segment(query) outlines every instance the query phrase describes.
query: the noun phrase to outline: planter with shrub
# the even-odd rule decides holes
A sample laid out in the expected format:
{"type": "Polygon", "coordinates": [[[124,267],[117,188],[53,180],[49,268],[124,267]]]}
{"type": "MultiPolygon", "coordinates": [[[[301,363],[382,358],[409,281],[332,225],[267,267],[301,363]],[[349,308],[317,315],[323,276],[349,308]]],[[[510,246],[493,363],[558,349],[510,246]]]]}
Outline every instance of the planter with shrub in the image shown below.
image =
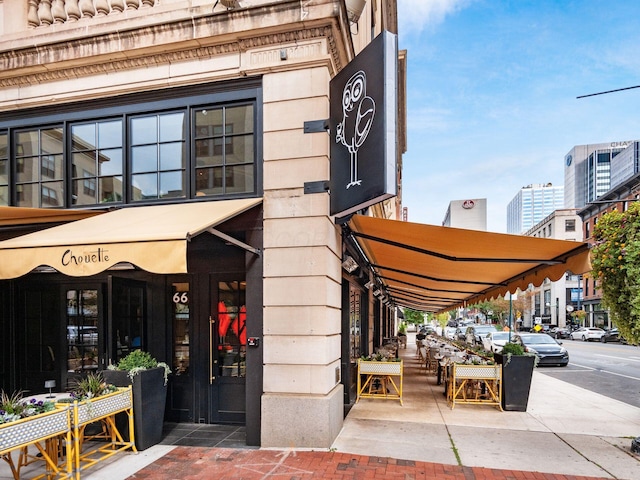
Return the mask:
{"type": "MultiPolygon", "coordinates": [[[[124,386],[133,385],[133,404],[135,431],[135,442],[137,450],[145,450],[161,441],[166,399],[168,374],[172,372],[166,363],[159,362],[148,353],[140,350],[135,350],[120,360],[116,366],[111,366],[102,372],[105,380],[118,386],[124,386]]],[[[118,424],[127,420],[123,418],[119,418],[118,424]]]]}
{"type": "Polygon", "coordinates": [[[536,356],[526,354],[522,346],[514,343],[507,343],[503,348],[502,352],[494,354],[495,361],[502,366],[501,404],[504,411],[526,411],[528,405],[528,401],[533,371],[536,361],[536,356]]]}

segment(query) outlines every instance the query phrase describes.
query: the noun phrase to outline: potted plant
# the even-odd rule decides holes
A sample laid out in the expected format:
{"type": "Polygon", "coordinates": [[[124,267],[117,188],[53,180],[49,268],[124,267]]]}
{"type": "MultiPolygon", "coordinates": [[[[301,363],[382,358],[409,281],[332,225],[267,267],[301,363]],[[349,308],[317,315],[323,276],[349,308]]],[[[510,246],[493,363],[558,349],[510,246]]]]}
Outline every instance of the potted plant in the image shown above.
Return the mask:
{"type": "Polygon", "coordinates": [[[510,342],[505,345],[500,353],[494,353],[494,357],[497,363],[502,365],[501,403],[503,410],[512,411],[526,411],[527,408],[533,369],[536,363],[537,357],[526,353],[523,346],[515,343],[510,342]]]}
{"type": "MultiPolygon", "coordinates": [[[[162,429],[165,409],[168,375],[171,371],[168,365],[163,362],[159,362],[148,353],[141,350],[135,350],[120,360],[117,365],[110,365],[107,370],[103,370],[104,379],[118,386],[133,385],[133,404],[135,432],[135,442],[137,450],[144,450],[160,442],[162,438],[162,429]]],[[[122,425],[126,420],[123,416],[117,420],[118,425],[122,425]]]]}

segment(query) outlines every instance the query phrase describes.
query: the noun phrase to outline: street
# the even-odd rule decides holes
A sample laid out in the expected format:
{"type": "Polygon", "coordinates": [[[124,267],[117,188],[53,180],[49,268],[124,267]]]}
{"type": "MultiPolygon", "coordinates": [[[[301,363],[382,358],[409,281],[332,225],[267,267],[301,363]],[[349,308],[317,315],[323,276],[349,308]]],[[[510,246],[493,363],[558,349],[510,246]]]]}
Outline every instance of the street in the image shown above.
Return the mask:
{"type": "Polygon", "coordinates": [[[573,341],[569,339],[562,339],[562,344],[570,353],[570,364],[566,367],[541,367],[537,371],[572,384],[640,408],[640,348],[636,346],[625,345],[617,343],[608,343],[573,341]]]}

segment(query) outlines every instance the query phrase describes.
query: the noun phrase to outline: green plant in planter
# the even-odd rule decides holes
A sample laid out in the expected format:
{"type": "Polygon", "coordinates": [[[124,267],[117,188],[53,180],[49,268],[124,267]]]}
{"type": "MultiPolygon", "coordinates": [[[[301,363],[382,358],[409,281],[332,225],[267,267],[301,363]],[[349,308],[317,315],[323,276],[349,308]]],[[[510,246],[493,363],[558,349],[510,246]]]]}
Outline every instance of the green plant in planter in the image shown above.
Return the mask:
{"type": "Polygon", "coordinates": [[[54,410],[54,403],[50,401],[38,401],[34,399],[28,401],[24,399],[21,392],[16,392],[10,395],[1,390],[0,395],[0,424],[3,424],[29,417],[54,410]]]}
{"type": "Polygon", "coordinates": [[[535,357],[534,366],[538,366],[539,358],[534,354],[530,353],[526,351],[523,345],[515,343],[509,342],[503,346],[503,348],[501,352],[503,356],[506,356],[506,365],[510,362],[511,356],[530,356],[535,357]]]}
{"type": "Polygon", "coordinates": [[[513,343],[506,343],[503,348],[501,353],[504,355],[524,355],[525,353],[523,346],[519,344],[513,343]]]}
{"type": "Polygon", "coordinates": [[[170,367],[164,362],[159,362],[148,353],[141,350],[134,350],[119,361],[117,365],[109,365],[108,370],[119,370],[128,372],[128,377],[132,380],[141,371],[158,367],[163,367],[165,371],[164,374],[164,381],[166,386],[168,380],[168,376],[171,372],[170,367]]]}
{"type": "Polygon", "coordinates": [[[76,382],[71,393],[71,400],[76,400],[80,401],[84,400],[88,400],[117,391],[117,387],[114,385],[106,383],[101,374],[94,374],[92,373],[81,379],[76,382]]]}

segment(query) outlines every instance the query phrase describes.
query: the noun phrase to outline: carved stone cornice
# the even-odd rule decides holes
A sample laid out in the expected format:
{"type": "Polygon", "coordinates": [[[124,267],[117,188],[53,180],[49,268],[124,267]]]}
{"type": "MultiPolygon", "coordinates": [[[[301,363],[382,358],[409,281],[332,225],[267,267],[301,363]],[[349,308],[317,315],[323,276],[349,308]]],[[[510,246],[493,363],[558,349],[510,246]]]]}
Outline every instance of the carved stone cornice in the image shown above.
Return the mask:
{"type": "Polygon", "coordinates": [[[191,60],[204,59],[236,52],[241,53],[255,48],[307,41],[321,38],[326,39],[328,51],[337,72],[345,65],[345,53],[339,50],[341,39],[337,34],[335,19],[328,18],[317,24],[290,24],[291,30],[282,30],[271,33],[258,30],[250,30],[220,37],[216,35],[193,38],[192,32],[200,28],[204,32],[211,30],[211,25],[196,25],[208,21],[205,17],[171,23],[147,26],[128,31],[107,33],[103,35],[68,40],[44,46],[37,46],[11,51],[0,52],[0,87],[16,87],[69,79],[75,79],[118,71],[133,70],[191,60]],[[179,40],[174,42],[168,41],[162,44],[154,43],[153,39],[175,39],[179,40]],[[194,47],[194,39],[201,45],[194,47]]]}

